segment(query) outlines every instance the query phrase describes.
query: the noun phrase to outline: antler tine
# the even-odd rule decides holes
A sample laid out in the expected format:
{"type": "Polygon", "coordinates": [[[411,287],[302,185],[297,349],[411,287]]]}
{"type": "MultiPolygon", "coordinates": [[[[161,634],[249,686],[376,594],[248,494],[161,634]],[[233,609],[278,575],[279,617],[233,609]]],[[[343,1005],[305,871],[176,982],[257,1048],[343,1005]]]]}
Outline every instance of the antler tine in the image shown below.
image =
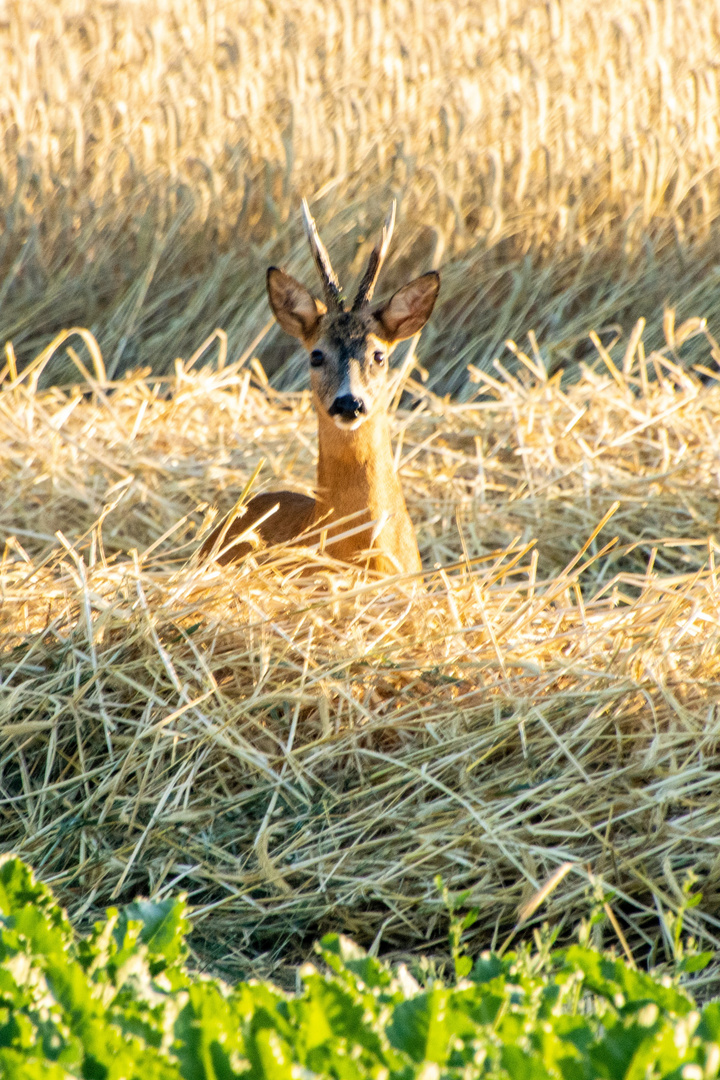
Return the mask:
{"type": "Polygon", "coordinates": [[[368,303],[372,298],[378,277],[386,256],[391,240],[394,227],[396,211],[396,200],[393,199],[383,227],[379,244],[374,248],[370,256],[367,268],[359,286],[353,305],[353,310],[358,310],[368,303]]]}
{"type": "Polygon", "coordinates": [[[302,198],[302,210],[304,226],[314,259],[322,281],[323,290],[328,306],[337,309],[342,309],[343,305],[341,291],[338,279],[332,267],[328,253],[319,235],[315,222],[305,198],[302,198]]]}

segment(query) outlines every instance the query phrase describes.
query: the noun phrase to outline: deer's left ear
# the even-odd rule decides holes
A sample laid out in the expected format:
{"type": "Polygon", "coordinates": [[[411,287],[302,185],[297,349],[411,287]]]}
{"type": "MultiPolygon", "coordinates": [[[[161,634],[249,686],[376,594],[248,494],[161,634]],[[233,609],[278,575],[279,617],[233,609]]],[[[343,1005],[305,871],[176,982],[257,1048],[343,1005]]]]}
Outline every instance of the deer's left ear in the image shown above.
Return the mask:
{"type": "Polygon", "coordinates": [[[409,338],[421,330],[431,315],[440,287],[440,275],[435,271],[431,271],[414,280],[399,290],[381,307],[375,310],[373,314],[376,325],[375,333],[383,340],[391,344],[409,338]]]}

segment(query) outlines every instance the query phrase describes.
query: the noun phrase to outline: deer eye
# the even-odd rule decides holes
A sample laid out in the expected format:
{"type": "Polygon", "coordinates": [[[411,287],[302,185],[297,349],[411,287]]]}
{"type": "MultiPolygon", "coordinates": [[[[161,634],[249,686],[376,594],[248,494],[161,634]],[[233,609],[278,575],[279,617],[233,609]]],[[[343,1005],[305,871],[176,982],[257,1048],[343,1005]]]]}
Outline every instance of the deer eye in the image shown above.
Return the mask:
{"type": "Polygon", "coordinates": [[[324,353],[320,350],[315,349],[310,354],[310,363],[312,367],[320,367],[324,362],[325,358],[324,353]]]}
{"type": "Polygon", "coordinates": [[[374,352],[373,358],[375,363],[379,366],[382,366],[385,362],[385,354],[380,350],[374,352]]]}

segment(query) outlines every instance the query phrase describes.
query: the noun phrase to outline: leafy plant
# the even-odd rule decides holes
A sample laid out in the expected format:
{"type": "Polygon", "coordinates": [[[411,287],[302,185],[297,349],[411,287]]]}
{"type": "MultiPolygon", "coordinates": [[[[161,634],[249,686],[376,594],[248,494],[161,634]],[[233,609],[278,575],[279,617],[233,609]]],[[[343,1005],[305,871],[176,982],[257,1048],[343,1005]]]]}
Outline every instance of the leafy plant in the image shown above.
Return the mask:
{"type": "Polygon", "coordinates": [[[460,936],[469,919],[453,915],[463,897],[450,904],[455,978],[446,984],[436,975],[422,986],[402,966],[390,968],[341,935],[327,934],[316,948],[322,969],[310,963],[301,968],[302,989],[293,995],[254,980],[234,987],[186,971],[184,936],[188,929],[182,901],[138,902],[120,912],[112,908],[87,938],[78,940],[48,888],[35,881],[29,868],[14,857],[0,864],[0,1075],[10,1078],[50,1078],[229,1080],[233,1077],[304,1078],[331,1076],[339,1080],[492,1077],[522,1080],[658,1077],[689,1080],[717,1076],[720,1063],[720,1005],[710,1003],[701,1014],[690,997],[667,977],[658,980],[583,945],[553,950],[552,936],[503,957],[485,953],[471,965],[460,950],[460,936]]]}

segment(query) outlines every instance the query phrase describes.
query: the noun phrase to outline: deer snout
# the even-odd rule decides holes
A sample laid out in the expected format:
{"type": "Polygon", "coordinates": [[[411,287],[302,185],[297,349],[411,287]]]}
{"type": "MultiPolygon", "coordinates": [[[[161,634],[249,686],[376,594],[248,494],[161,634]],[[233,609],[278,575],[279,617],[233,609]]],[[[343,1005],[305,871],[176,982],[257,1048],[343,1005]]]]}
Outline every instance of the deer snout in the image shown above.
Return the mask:
{"type": "Polygon", "coordinates": [[[367,409],[363,400],[351,394],[344,394],[335,398],[329,410],[329,415],[344,423],[348,423],[353,421],[366,414],[367,409]]]}

